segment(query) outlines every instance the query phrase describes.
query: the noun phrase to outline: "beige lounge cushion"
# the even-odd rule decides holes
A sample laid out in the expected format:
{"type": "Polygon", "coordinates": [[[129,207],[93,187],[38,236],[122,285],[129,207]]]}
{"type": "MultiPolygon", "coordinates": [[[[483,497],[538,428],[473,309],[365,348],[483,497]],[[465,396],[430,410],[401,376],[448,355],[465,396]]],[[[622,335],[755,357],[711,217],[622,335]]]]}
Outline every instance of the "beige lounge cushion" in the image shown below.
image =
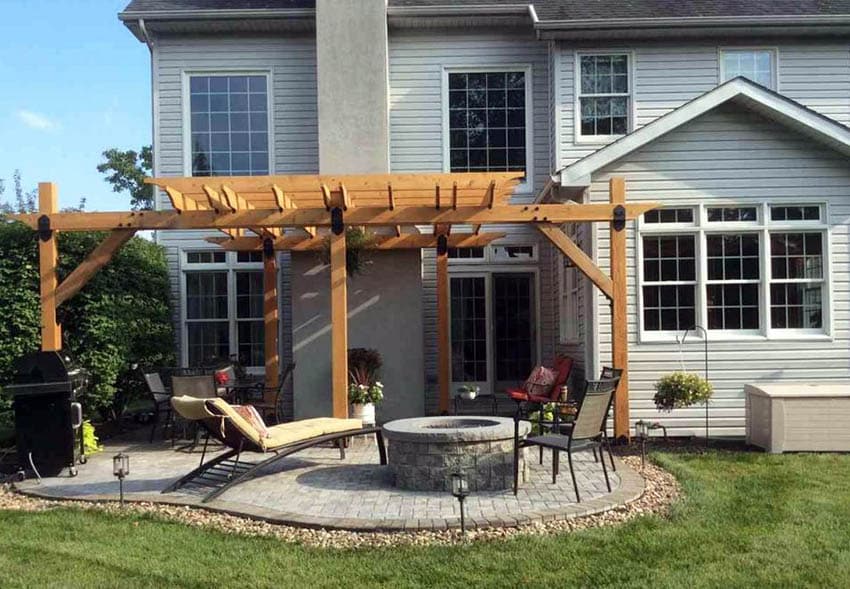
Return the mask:
{"type": "Polygon", "coordinates": [[[230,424],[255,445],[262,448],[265,440],[258,430],[235,410],[231,405],[221,398],[205,399],[205,401],[208,405],[214,407],[222,416],[227,417],[230,424]]]}
{"type": "Polygon", "coordinates": [[[186,395],[184,396],[175,396],[171,398],[171,403],[176,413],[185,419],[194,421],[206,419],[215,416],[206,407],[206,400],[201,398],[186,395]]]}
{"type": "Polygon", "coordinates": [[[263,440],[265,449],[272,449],[324,435],[358,429],[362,428],[362,422],[358,419],[314,418],[276,425],[268,429],[268,437],[263,440]]]}

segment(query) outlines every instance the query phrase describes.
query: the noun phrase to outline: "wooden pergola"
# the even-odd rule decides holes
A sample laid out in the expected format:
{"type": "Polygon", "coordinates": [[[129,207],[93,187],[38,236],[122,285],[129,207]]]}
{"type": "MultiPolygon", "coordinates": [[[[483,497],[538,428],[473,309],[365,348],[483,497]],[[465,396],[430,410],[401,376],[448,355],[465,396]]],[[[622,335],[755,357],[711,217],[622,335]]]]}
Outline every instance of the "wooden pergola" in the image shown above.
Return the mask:
{"type": "MultiPolygon", "coordinates": [[[[623,178],[611,179],[609,204],[544,203],[540,204],[509,204],[510,196],[523,175],[519,173],[457,173],[453,174],[386,174],[347,176],[311,175],[231,177],[172,177],[147,180],[167,192],[174,210],[109,212],[59,212],[56,184],[39,183],[39,213],[12,216],[38,231],[42,325],[42,350],[61,350],[61,326],[56,323],[56,308],[80,290],[138,230],[219,230],[223,235],[208,240],[227,250],[264,252],[265,381],[274,386],[279,378],[276,250],[300,251],[329,247],[331,287],[332,403],[334,417],[347,417],[347,341],[346,226],[367,228],[372,236],[369,246],[379,250],[435,248],[437,277],[439,410],[448,412],[450,397],[450,341],[448,248],[482,247],[505,235],[481,231],[483,226],[495,224],[530,224],[537,228],[610,300],[612,308],[612,364],[627,374],[628,358],[626,296],[626,222],[656,207],[656,203],[626,204],[623,178]],[[110,231],[102,243],[62,282],[58,282],[56,231],[110,231]],[[610,277],[559,228],[566,222],[602,222],[611,224],[610,277]],[[464,232],[453,231],[453,226],[472,227],[464,232]],[[421,234],[416,227],[429,226],[433,229],[421,234]]],[[[628,438],[628,380],[623,377],[616,395],[614,418],[616,437],[628,438]]]]}

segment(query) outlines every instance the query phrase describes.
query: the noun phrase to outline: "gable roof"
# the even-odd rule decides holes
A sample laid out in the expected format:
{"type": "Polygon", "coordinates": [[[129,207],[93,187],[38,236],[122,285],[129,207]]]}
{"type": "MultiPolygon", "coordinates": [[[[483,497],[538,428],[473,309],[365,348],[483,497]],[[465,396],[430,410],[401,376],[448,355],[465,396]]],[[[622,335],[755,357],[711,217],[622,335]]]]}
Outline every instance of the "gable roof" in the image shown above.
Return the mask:
{"type": "Polygon", "coordinates": [[[552,183],[565,187],[589,187],[592,174],[725,103],[738,103],[777,123],[808,136],[850,157],[850,128],[843,125],[763,86],[739,76],[711,90],[635,131],[558,171],[552,178],[552,183]]]}

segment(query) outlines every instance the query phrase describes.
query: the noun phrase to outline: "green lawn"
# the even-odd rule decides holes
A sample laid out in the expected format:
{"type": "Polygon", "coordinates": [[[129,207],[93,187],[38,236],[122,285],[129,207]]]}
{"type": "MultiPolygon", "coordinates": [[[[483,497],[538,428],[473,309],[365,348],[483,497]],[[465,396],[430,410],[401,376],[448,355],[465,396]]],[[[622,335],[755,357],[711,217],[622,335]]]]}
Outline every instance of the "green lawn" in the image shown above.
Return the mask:
{"type": "Polygon", "coordinates": [[[571,534],[475,544],[461,547],[405,548],[340,552],[301,548],[269,539],[230,536],[134,516],[118,517],[69,509],[33,514],[0,511],[0,587],[64,586],[179,587],[358,587],[365,586],[502,587],[535,586],[554,588],[573,586],[696,587],[790,587],[813,586],[850,587],[850,455],[801,455],[775,456],[753,453],[713,453],[703,456],[687,454],[659,454],[654,457],[679,477],[686,495],[669,518],[643,517],[624,525],[571,534]]]}

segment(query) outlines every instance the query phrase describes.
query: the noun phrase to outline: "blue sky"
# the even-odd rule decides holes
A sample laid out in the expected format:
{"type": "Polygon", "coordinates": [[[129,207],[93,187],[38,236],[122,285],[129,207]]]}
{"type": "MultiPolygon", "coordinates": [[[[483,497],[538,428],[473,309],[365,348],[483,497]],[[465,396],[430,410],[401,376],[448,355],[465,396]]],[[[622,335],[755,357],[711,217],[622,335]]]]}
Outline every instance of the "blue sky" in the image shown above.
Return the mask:
{"type": "Polygon", "coordinates": [[[130,0],[2,0],[2,17],[0,23],[0,178],[6,179],[7,188],[5,198],[9,200],[12,174],[17,167],[22,172],[24,188],[33,188],[40,181],[53,181],[59,185],[60,206],[76,206],[82,196],[87,197],[87,210],[120,210],[129,207],[128,197],[113,192],[95,168],[101,161],[101,152],[110,147],[136,149],[151,142],[151,119],[149,51],[117,20],[117,14],[130,0]]]}

